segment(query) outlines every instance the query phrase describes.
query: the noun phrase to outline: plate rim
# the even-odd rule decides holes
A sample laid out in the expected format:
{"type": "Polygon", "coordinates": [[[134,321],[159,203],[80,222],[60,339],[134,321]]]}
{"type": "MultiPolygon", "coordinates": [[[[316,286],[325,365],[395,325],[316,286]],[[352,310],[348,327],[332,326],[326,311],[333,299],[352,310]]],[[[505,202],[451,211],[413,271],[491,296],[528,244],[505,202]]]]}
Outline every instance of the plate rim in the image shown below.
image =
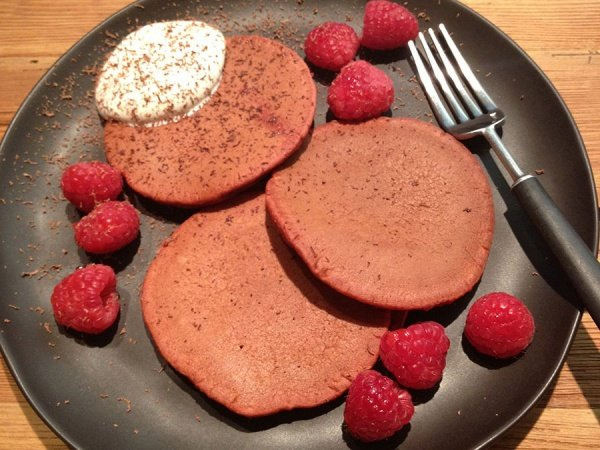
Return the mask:
{"type": "MultiPolygon", "coordinates": [[[[595,204],[598,205],[598,195],[589,155],[578,127],[565,101],[553,83],[532,58],[504,31],[484,16],[458,0],[443,0],[455,5],[461,10],[474,16],[488,27],[500,34],[506,44],[511,46],[537,73],[553,93],[568,123],[568,128],[573,131],[578,143],[578,154],[581,150],[587,177],[586,183],[595,204]]],[[[83,42],[92,39],[92,35],[106,28],[119,19],[145,3],[154,3],[154,0],[139,0],[123,7],[104,19],[83,35],[74,43],[56,60],[33,86],[24,98],[10,121],[0,142],[0,157],[5,155],[8,138],[38,91],[51,76],[56,67],[69,60],[83,42]]],[[[569,338],[559,358],[560,362],[547,377],[547,382],[540,386],[534,394],[531,401],[527,402],[505,425],[497,429],[486,439],[477,444],[476,448],[487,447],[505,433],[524,417],[539,401],[542,396],[555,382],[564,364],[572,346],[583,315],[583,306],[574,311],[573,323],[569,333],[569,338]]],[[[46,407],[32,395],[27,383],[15,367],[10,348],[6,347],[4,335],[0,334],[0,351],[12,377],[33,410],[52,431],[71,448],[77,448],[77,441],[52,415],[44,413],[46,407]]],[[[598,257],[599,243],[599,211],[597,207],[593,210],[594,232],[592,251],[598,257]]]]}

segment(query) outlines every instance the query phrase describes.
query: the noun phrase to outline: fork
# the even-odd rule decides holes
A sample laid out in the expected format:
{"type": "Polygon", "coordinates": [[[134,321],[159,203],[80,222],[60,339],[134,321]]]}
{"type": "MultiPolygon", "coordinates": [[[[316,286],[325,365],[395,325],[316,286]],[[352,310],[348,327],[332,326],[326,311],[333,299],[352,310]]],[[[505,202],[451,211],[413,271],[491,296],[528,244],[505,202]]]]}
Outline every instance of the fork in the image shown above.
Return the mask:
{"type": "Polygon", "coordinates": [[[440,40],[432,28],[426,30],[432,44],[428,43],[424,33],[419,33],[418,37],[422,50],[421,54],[414,40],[407,43],[416,68],[418,77],[440,126],[459,140],[465,140],[482,135],[488,142],[512,180],[511,189],[557,258],[598,328],[600,328],[600,264],[592,252],[564,216],[543,187],[535,175],[523,172],[495,130],[505,122],[505,116],[480,84],[444,25],[439,24],[440,40]],[[447,54],[441,42],[443,38],[451,56],[447,54]]]}

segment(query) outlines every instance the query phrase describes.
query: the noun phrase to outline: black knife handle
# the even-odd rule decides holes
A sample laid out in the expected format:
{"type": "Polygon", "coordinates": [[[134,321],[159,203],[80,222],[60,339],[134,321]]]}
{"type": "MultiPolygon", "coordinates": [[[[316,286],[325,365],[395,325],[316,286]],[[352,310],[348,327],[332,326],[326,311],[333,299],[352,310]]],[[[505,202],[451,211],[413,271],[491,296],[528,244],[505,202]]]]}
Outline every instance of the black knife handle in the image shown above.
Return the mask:
{"type": "Polygon", "coordinates": [[[511,188],[532,221],[536,226],[561,264],[564,271],[570,279],[580,298],[598,328],[600,328],[600,264],[593,253],[566,219],[535,176],[526,176],[519,181],[511,188]]]}

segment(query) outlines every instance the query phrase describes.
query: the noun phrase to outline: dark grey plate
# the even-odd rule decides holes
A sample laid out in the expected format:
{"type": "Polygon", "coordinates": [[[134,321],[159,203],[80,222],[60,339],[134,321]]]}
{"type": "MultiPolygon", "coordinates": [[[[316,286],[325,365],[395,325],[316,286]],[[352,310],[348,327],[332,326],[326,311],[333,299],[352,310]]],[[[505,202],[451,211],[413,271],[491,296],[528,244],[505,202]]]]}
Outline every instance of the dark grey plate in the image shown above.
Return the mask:
{"type": "MultiPolygon", "coordinates": [[[[118,37],[142,24],[157,20],[196,17],[215,23],[227,33],[255,33],[277,38],[300,51],[305,34],[315,25],[326,20],[346,20],[360,31],[363,2],[333,0],[264,2],[216,1],[142,2],[143,7],[129,6],[93,30],[60,59],[26,99],[6,134],[1,148],[0,229],[3,237],[0,253],[1,324],[0,343],[11,370],[35,410],[68,444],[80,448],[349,448],[361,446],[342,432],[342,399],[314,410],[299,411],[256,420],[241,419],[206,398],[163,363],[145,331],[138,302],[138,290],[148,264],[162,239],[190,213],[162,207],[128,192],[127,196],[142,212],[141,240],[110,258],[93,260],[111,264],[117,270],[123,307],[117,326],[99,338],[88,338],[57,328],[48,302],[54,285],[65,275],[93,259],[76,248],[70,227],[79,214],[60,197],[59,179],[63,166],[78,159],[102,158],[101,127],[91,96],[94,69],[118,37]]],[[[426,313],[413,314],[408,320],[436,319],[445,325],[452,342],[445,375],[438,389],[415,395],[416,411],[412,424],[380,447],[427,448],[463,448],[485,446],[513,424],[536,402],[560,369],[581,316],[578,303],[550,255],[510,193],[507,183],[483,141],[468,144],[481,158],[493,183],[497,225],[493,248],[485,274],[475,290],[452,305],[426,313]],[[501,289],[524,299],[536,318],[537,331],[533,344],[522,357],[503,364],[478,357],[461,339],[466,307],[478,295],[501,289]]],[[[464,55],[480,73],[484,84],[508,117],[503,140],[527,170],[544,169],[540,180],[591,247],[597,249],[597,213],[594,186],[585,150],[570,115],[550,83],[519,48],[487,21],[453,0],[413,1],[423,27],[443,21],[463,45],[464,55]]],[[[360,54],[388,71],[396,82],[397,98],[391,114],[432,120],[404,50],[392,52],[360,54]]],[[[316,70],[319,92],[316,125],[326,120],[325,92],[331,76],[316,70]]]]}

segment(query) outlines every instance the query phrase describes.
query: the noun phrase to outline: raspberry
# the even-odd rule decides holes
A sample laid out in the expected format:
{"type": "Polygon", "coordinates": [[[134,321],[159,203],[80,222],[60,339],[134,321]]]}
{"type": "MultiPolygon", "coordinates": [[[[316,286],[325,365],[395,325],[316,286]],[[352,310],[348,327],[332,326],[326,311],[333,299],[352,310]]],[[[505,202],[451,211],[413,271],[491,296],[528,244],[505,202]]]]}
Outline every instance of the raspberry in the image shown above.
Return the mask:
{"type": "Polygon", "coordinates": [[[109,266],[98,264],[91,264],[85,267],[80,268],[60,281],[53,290],[51,301],[55,318],[57,323],[81,332],[92,334],[98,334],[106,330],[115,322],[120,308],[119,297],[116,291],[116,278],[113,269],[109,266]]]}
{"type": "Polygon", "coordinates": [[[100,254],[104,254],[113,252],[123,247],[133,241],[138,234],[140,224],[137,212],[133,206],[127,202],[111,201],[107,201],[98,205],[86,216],[81,219],[74,227],[76,241],[79,246],[89,253],[100,254]]]}
{"type": "Polygon", "coordinates": [[[501,292],[493,292],[481,297],[470,307],[467,317],[464,333],[467,339],[475,349],[484,354],[498,358],[507,358],[518,355],[531,343],[535,330],[535,326],[533,317],[528,309],[520,300],[509,294],[501,292]]]}
{"type": "Polygon", "coordinates": [[[353,28],[346,24],[334,22],[326,22],[311,30],[304,43],[304,49],[307,59],[316,66],[325,69],[333,71],[338,71],[344,66],[354,59],[360,45],[360,41],[356,33],[353,28]]]}
{"type": "Polygon", "coordinates": [[[87,213],[92,210],[96,204],[107,200],[115,200],[121,192],[123,187],[123,183],[121,174],[111,166],[105,163],[98,161],[90,162],[79,162],[68,167],[63,173],[61,180],[61,187],[65,198],[73,204],[80,210],[87,213]]]}
{"type": "Polygon", "coordinates": [[[380,348],[380,356],[385,366],[395,377],[399,384],[408,388],[421,389],[427,389],[433,387],[441,378],[446,362],[446,356],[450,343],[443,327],[438,323],[429,321],[415,324],[403,329],[386,332],[381,339],[380,348]]]}
{"type": "Polygon", "coordinates": [[[385,0],[373,0],[366,3],[363,25],[363,32],[361,43],[363,46],[374,50],[388,50],[408,45],[408,41],[416,38],[419,30],[418,22],[415,16],[409,11],[401,5],[385,0]]]}
{"type": "Polygon", "coordinates": [[[392,80],[381,70],[365,61],[359,60],[345,66],[334,80],[329,89],[327,100],[332,112],[337,118],[345,120],[365,120],[379,115],[390,108],[394,98],[394,88],[392,80]]]}
{"type": "Polygon", "coordinates": [[[358,375],[353,381],[349,389],[344,410],[344,418],[348,431],[356,438],[365,442],[377,441],[391,436],[409,423],[414,413],[414,407],[410,393],[397,386],[394,381],[373,370],[366,370],[358,375]]]}

